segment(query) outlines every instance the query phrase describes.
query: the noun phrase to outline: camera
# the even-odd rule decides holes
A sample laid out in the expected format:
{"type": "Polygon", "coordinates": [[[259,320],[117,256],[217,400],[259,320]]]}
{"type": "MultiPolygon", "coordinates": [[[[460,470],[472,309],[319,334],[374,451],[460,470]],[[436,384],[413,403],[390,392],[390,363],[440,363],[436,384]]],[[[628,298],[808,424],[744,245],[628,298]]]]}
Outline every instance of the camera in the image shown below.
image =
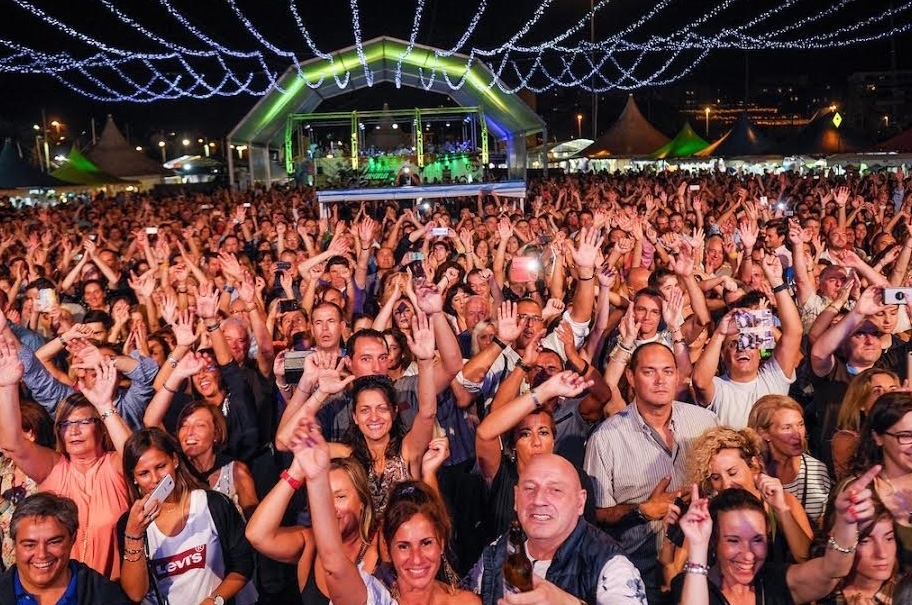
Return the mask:
{"type": "Polygon", "coordinates": [[[290,351],[285,354],[284,364],[285,378],[288,384],[299,383],[303,375],[306,358],[315,352],[311,350],[309,351],[290,351]]]}
{"type": "Polygon", "coordinates": [[[279,313],[287,313],[299,310],[299,305],[297,301],[292,299],[288,299],[279,301],[279,313]]]}
{"type": "Polygon", "coordinates": [[[669,528],[666,533],[666,537],[676,546],[679,548],[683,547],[685,536],[680,526],[680,520],[688,510],[689,504],[684,501],[679,497],[674,498],[674,503],[680,510],[679,521],[669,528]]]}

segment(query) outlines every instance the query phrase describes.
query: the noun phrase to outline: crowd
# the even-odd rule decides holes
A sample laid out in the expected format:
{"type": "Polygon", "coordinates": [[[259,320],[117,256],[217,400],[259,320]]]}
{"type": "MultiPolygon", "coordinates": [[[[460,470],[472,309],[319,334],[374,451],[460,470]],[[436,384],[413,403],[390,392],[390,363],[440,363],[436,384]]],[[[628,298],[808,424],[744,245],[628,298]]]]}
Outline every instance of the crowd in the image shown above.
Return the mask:
{"type": "Polygon", "coordinates": [[[526,202],[482,195],[418,207],[388,202],[336,205],[322,218],[312,189],[277,189],[153,198],[140,195],[17,209],[0,203],[0,510],[2,603],[166,603],[435,604],[869,604],[912,603],[904,566],[912,561],[912,288],[912,182],[903,175],[677,173],[562,176],[530,182],[526,202]],[[517,586],[511,564],[527,560],[529,583],[517,586]]]}

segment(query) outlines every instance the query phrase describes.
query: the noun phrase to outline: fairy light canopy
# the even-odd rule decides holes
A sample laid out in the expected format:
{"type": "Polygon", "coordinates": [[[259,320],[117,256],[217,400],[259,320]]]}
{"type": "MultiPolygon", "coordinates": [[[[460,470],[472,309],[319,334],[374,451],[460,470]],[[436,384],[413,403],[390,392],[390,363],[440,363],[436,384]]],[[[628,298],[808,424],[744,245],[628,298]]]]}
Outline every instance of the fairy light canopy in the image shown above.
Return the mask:
{"type": "Polygon", "coordinates": [[[282,144],[287,115],[295,113],[312,113],[325,99],[384,82],[447,95],[462,107],[477,106],[483,110],[490,131],[497,139],[510,141],[545,132],[545,123],[523,100],[488,84],[496,77],[484,63],[463,55],[439,56],[432,47],[409,43],[390,37],[379,37],[363,43],[360,50],[354,46],[332,53],[333,62],[318,58],[289,67],[273,88],[264,95],[230,133],[228,138],[234,142],[276,147],[282,144]],[[335,79],[348,77],[345,87],[340,87],[335,79]],[[364,69],[358,69],[362,56],[365,63],[364,69]],[[457,88],[451,86],[457,82],[463,83],[457,88]],[[321,82],[318,87],[307,83],[321,82]]]}

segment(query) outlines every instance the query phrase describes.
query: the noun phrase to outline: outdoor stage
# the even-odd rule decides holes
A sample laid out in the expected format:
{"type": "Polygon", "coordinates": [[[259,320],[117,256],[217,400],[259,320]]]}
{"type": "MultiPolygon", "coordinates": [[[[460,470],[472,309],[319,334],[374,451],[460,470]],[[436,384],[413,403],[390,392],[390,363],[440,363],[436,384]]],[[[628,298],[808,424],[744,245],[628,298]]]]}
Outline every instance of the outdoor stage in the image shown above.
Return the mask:
{"type": "Polygon", "coordinates": [[[522,207],[526,194],[526,185],[524,181],[514,180],[494,183],[479,183],[446,185],[408,186],[377,188],[333,190],[322,190],[317,192],[321,216],[328,217],[330,212],[329,205],[336,203],[382,200],[411,200],[474,196],[481,192],[489,195],[494,194],[501,197],[519,198],[522,207]]]}

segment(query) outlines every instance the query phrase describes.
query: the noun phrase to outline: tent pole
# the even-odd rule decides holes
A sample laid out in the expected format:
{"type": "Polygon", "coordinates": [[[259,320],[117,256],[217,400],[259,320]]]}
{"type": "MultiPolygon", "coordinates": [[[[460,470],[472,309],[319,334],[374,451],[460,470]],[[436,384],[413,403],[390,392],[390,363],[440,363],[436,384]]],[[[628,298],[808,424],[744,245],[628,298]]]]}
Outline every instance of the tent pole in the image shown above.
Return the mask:
{"type": "Polygon", "coordinates": [[[270,149],[268,143],[265,148],[265,158],[266,162],[265,166],[266,182],[266,188],[267,190],[271,188],[271,184],[270,149]]]}
{"type": "Polygon", "coordinates": [[[248,150],[249,183],[248,188],[252,190],[255,182],[254,175],[254,162],[253,153],[254,149],[252,141],[247,144],[248,150]]]}
{"type": "Polygon", "coordinates": [[[227,164],[229,179],[229,189],[233,190],[235,185],[234,165],[233,158],[233,152],[231,148],[231,139],[226,139],[224,148],[227,160],[227,164]]]}

